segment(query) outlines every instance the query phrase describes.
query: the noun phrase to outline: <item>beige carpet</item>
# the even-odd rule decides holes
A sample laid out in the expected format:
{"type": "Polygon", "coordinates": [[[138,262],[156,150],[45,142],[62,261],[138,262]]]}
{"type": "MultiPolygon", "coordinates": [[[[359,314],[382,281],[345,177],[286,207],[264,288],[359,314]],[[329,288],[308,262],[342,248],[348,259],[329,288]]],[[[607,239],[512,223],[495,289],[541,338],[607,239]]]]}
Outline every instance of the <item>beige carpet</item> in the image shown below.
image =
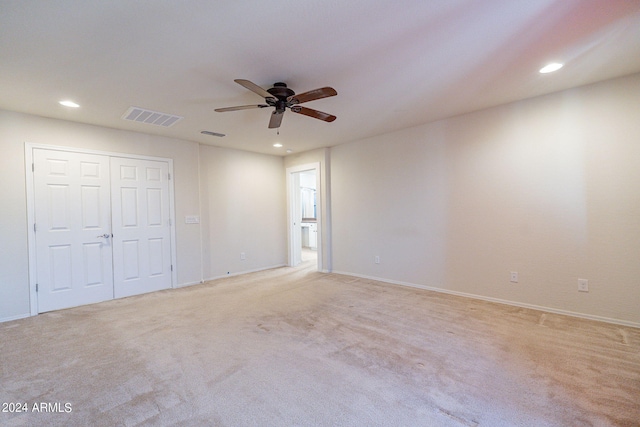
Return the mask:
{"type": "Polygon", "coordinates": [[[28,403],[27,413],[0,412],[0,426],[133,426],[137,425],[208,426],[350,425],[365,426],[640,426],[640,330],[374,282],[340,275],[316,273],[310,261],[301,269],[283,268],[224,279],[200,285],[76,308],[0,324],[0,403],[28,403]],[[33,412],[44,403],[46,412],[33,412]]]}

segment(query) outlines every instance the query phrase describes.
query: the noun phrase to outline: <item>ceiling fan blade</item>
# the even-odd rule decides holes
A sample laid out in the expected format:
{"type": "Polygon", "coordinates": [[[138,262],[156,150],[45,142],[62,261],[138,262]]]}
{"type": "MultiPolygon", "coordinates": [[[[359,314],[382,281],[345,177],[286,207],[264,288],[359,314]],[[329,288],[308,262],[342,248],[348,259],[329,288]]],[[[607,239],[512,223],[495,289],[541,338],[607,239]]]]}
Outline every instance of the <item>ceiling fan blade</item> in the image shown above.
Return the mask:
{"type": "Polygon", "coordinates": [[[314,118],[328,122],[333,122],[336,118],[336,116],[316,110],[297,105],[290,108],[292,112],[302,114],[314,118]]]}
{"type": "Polygon", "coordinates": [[[276,98],[266,90],[252,82],[248,80],[242,79],[235,79],[234,81],[249,90],[259,95],[264,98],[276,98]]]}
{"type": "Polygon", "coordinates": [[[233,111],[249,109],[258,108],[265,108],[269,106],[265,104],[258,104],[256,105],[249,105],[239,106],[220,108],[213,110],[217,112],[222,112],[233,111]]]}
{"type": "Polygon", "coordinates": [[[330,87],[325,87],[298,94],[293,95],[287,98],[287,101],[293,104],[299,104],[307,102],[314,100],[333,96],[337,95],[337,91],[330,87]]]}
{"type": "Polygon", "coordinates": [[[284,112],[278,112],[277,110],[272,113],[269,124],[268,128],[279,128],[281,124],[283,118],[284,112]]]}

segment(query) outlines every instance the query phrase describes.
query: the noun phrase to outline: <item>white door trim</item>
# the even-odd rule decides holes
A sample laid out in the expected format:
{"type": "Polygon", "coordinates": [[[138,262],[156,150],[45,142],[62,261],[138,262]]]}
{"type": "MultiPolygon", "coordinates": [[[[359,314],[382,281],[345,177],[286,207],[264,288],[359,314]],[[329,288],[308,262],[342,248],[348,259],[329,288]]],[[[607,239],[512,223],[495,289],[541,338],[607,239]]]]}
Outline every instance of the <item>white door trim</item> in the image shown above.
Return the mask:
{"type": "Polygon", "coordinates": [[[173,268],[171,275],[172,277],[172,287],[176,287],[177,281],[177,262],[176,247],[174,190],[173,179],[174,175],[173,168],[173,159],[167,158],[112,152],[73,147],[59,146],[36,143],[25,142],[25,158],[27,209],[27,230],[29,277],[30,313],[33,317],[38,314],[37,303],[36,280],[37,276],[36,251],[36,243],[34,226],[35,224],[35,201],[33,173],[33,149],[40,149],[53,150],[89,154],[95,154],[113,157],[121,157],[135,159],[150,160],[167,162],[169,167],[170,178],[169,192],[171,235],[171,261],[173,268]]]}
{"type": "Polygon", "coordinates": [[[296,173],[315,170],[317,202],[316,204],[317,230],[318,239],[317,244],[317,267],[318,271],[323,271],[323,259],[322,218],[323,194],[321,186],[321,168],[320,162],[315,162],[286,168],[287,200],[287,205],[288,265],[293,267],[295,262],[294,249],[296,246],[294,229],[294,211],[297,207],[294,204],[295,196],[292,192],[300,190],[294,187],[292,175],[296,173]]]}

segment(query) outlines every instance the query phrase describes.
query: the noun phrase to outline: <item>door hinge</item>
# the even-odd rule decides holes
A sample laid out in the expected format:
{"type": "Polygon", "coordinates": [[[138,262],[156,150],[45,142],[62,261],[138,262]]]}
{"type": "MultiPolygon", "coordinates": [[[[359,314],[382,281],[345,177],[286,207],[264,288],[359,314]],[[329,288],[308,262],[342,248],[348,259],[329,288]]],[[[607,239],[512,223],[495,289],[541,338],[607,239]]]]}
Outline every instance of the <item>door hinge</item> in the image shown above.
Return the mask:
{"type": "Polygon", "coordinates": [[[39,288],[37,282],[35,286],[35,291],[38,292],[39,288]]]}
{"type": "Polygon", "coordinates": [[[171,265],[171,270],[173,273],[173,265],[171,265]]]}
{"type": "Polygon", "coordinates": [[[32,172],[36,171],[35,170],[35,166],[33,162],[32,164],[32,172]]]}
{"type": "Polygon", "coordinates": [[[171,180],[171,175],[172,174],[168,173],[168,180],[171,180]]]}
{"type": "Polygon", "coordinates": [[[33,231],[36,232],[36,223],[34,223],[33,226],[33,231]]]}

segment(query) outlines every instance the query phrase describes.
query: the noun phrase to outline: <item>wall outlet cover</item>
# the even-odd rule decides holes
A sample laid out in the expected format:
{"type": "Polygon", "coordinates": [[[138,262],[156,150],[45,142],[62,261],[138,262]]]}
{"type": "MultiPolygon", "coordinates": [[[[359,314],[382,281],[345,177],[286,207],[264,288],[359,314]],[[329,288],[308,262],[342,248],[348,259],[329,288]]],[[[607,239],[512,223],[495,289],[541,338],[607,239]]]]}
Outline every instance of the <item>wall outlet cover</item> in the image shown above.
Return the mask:
{"type": "Polygon", "coordinates": [[[581,292],[589,292],[588,285],[588,280],[586,279],[578,279],[578,291],[581,292]]]}

